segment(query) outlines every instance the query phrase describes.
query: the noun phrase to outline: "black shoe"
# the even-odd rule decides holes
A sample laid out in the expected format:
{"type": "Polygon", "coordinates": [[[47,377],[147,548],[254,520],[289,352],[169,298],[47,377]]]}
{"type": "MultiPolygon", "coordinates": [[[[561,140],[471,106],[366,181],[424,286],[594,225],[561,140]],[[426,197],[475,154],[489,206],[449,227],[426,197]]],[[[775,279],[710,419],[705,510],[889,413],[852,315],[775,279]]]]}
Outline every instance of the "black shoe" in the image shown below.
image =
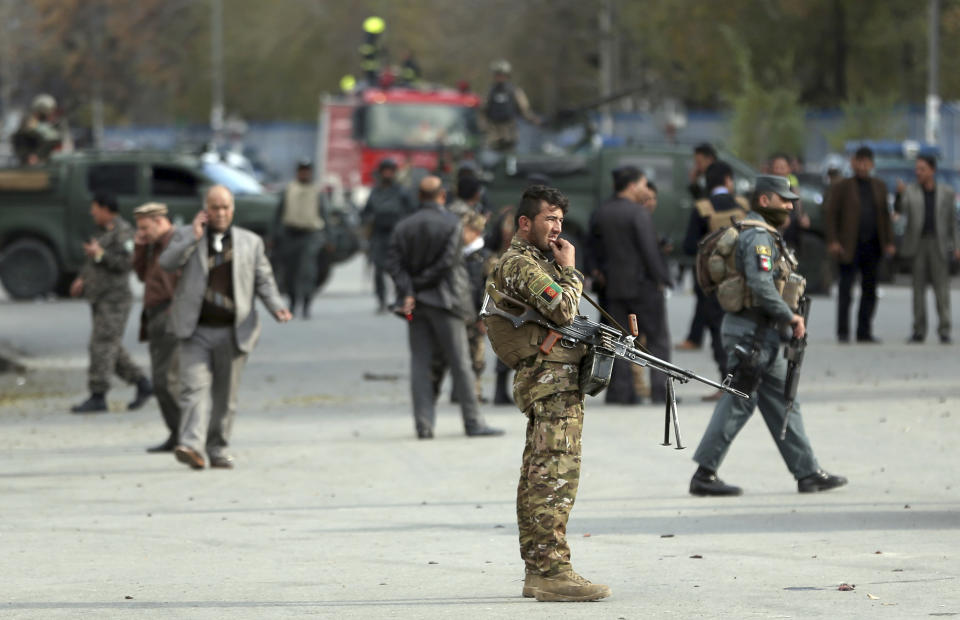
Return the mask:
{"type": "Polygon", "coordinates": [[[882,344],[882,341],[872,336],[858,336],[856,340],[857,343],[868,344],[882,344]]]}
{"type": "Polygon", "coordinates": [[[924,342],[924,338],[921,334],[913,333],[907,341],[908,344],[920,344],[924,342]]]}
{"type": "Polygon", "coordinates": [[[128,410],[135,410],[140,408],[154,393],[151,383],[144,377],[139,380],[137,384],[137,390],[135,398],[128,405],[128,410]]]}
{"type": "Polygon", "coordinates": [[[940,343],[944,345],[950,345],[952,344],[952,340],[950,336],[940,336],[940,343]]]}
{"type": "Polygon", "coordinates": [[[310,301],[305,301],[302,306],[301,319],[305,320],[309,320],[311,318],[310,305],[310,301]]]}
{"type": "Polygon", "coordinates": [[[485,426],[474,427],[466,429],[466,435],[469,437],[486,437],[501,436],[505,434],[504,430],[484,425],[485,426]]]}
{"type": "Polygon", "coordinates": [[[432,429],[417,429],[417,435],[418,439],[422,440],[429,439],[433,439],[434,435],[432,429]]]}
{"type": "Polygon", "coordinates": [[[839,343],[845,344],[850,342],[850,338],[848,334],[837,334],[837,339],[839,343]]]}
{"type": "Polygon", "coordinates": [[[172,435],[164,442],[160,444],[147,448],[145,452],[152,453],[159,453],[172,452],[177,444],[176,440],[172,435]]]}
{"type": "Polygon", "coordinates": [[[80,404],[71,407],[71,413],[95,413],[108,411],[104,393],[93,393],[87,400],[80,404]]]}
{"type": "Polygon", "coordinates": [[[691,479],[689,490],[690,494],[698,496],[737,496],[742,495],[742,489],[736,486],[727,484],[718,478],[716,473],[700,467],[691,479]]]}
{"type": "Polygon", "coordinates": [[[832,475],[827,473],[822,470],[820,470],[815,473],[798,480],[798,491],[801,493],[810,493],[824,491],[839,487],[846,485],[848,481],[845,477],[832,475]]]}

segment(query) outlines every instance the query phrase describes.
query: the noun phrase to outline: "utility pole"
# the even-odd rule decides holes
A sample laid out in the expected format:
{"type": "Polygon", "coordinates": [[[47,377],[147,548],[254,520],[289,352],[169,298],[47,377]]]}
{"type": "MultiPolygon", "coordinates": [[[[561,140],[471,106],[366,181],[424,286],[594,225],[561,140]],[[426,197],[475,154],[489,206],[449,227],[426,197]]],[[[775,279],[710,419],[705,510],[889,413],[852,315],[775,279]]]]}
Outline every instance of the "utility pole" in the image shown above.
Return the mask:
{"type": "Polygon", "coordinates": [[[92,46],[94,50],[92,95],[91,106],[91,121],[93,145],[95,149],[101,149],[103,144],[104,128],[103,86],[104,78],[104,31],[106,20],[106,7],[101,0],[93,6],[94,13],[92,23],[93,30],[90,34],[92,38],[92,46]]]}
{"type": "Polygon", "coordinates": [[[224,121],[224,86],[223,63],[223,9],[222,0],[211,0],[211,98],[210,125],[213,135],[214,143],[219,143],[223,129],[224,121]]]}
{"type": "MultiPolygon", "coordinates": [[[[612,0],[602,0],[598,17],[599,29],[599,76],[600,98],[604,99],[612,95],[614,87],[615,53],[615,43],[612,26],[614,9],[612,0]]],[[[600,131],[602,135],[611,135],[613,131],[613,120],[610,103],[605,103],[600,109],[601,116],[600,131]]]]}
{"type": "Polygon", "coordinates": [[[934,145],[938,143],[940,124],[940,114],[939,79],[939,28],[940,6],[939,0],[929,0],[928,53],[928,93],[926,99],[925,134],[925,142],[934,145]]]}

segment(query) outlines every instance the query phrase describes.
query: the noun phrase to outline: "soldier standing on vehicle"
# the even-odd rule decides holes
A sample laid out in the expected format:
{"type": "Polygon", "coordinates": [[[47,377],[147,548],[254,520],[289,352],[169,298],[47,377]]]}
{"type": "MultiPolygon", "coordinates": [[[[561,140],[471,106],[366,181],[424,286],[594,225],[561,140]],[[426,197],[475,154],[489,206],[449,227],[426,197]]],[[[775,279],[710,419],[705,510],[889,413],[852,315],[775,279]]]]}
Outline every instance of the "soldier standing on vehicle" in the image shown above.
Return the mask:
{"type": "MultiPolygon", "coordinates": [[[[515,401],[528,420],[517,499],[520,552],[525,565],[523,596],[543,601],[591,601],[611,596],[610,587],[587,581],[572,570],[565,527],[579,487],[583,417],[583,395],[579,386],[579,363],[588,350],[581,344],[571,348],[554,345],[546,355],[538,346],[548,334],[545,328],[530,322],[516,328],[504,318],[492,316],[485,319],[491,343],[501,360],[516,371],[514,386],[515,401]]],[[[569,325],[578,313],[583,276],[575,267],[575,246],[559,237],[569,200],[556,189],[538,185],[526,188],[516,213],[516,235],[491,274],[488,294],[509,296],[531,306],[557,325],[569,325]]]]}
{"type": "Polygon", "coordinates": [[[313,183],[313,169],[311,161],[302,160],[297,164],[296,178],[287,185],[277,211],[278,251],[281,257],[284,283],[290,302],[289,306],[291,313],[295,314],[302,307],[302,318],[309,318],[309,308],[316,286],[318,263],[323,246],[326,221],[320,188],[313,183]]]}
{"type": "Polygon", "coordinates": [[[128,405],[129,410],[139,409],[153,393],[152,387],[141,368],[134,363],[121,343],[132,303],[132,295],[129,283],[129,274],[132,267],[131,257],[134,249],[133,228],[119,216],[116,198],[111,194],[97,193],[91,205],[91,216],[98,229],[94,237],[83,245],[87,259],[81,272],[70,287],[70,294],[75,297],[84,296],[91,304],[93,326],[89,349],[90,359],[88,382],[91,395],[86,401],[71,408],[72,413],[90,413],[107,411],[106,393],[110,387],[110,375],[115,374],[128,383],[137,385],[136,397],[128,405]]]}
{"type": "Polygon", "coordinates": [[[170,242],[174,231],[169,219],[166,204],[148,203],[134,210],[136,230],[133,266],[139,280],[144,283],[143,306],[141,317],[140,339],[148,342],[153,386],[163,419],[168,429],[168,438],[163,442],[146,450],[151,453],[172,452],[177,444],[180,419],[180,408],[178,402],[177,377],[179,372],[177,339],[170,328],[170,309],[177,281],[177,274],[168,272],[157,265],[157,258],[170,242]]]}
{"type": "Polygon", "coordinates": [[[928,282],[933,286],[938,316],[938,333],[941,344],[951,344],[951,324],[949,258],[960,261],[960,236],[955,209],[955,191],[946,183],[938,183],[936,177],[936,159],[929,155],[919,155],[915,165],[916,182],[905,186],[902,181],[898,182],[895,209],[898,214],[907,216],[906,228],[900,252],[902,256],[912,258],[913,303],[913,331],[908,343],[923,343],[927,332],[926,291],[928,282]]]}
{"type": "Polygon", "coordinates": [[[523,90],[510,82],[511,66],[507,60],[499,60],[490,64],[494,82],[488,94],[484,109],[488,147],[498,151],[509,152],[515,150],[517,138],[517,118],[521,116],[531,123],[539,124],[540,120],[531,110],[529,102],[523,90]]]}
{"type": "Polygon", "coordinates": [[[732,442],[758,406],[785,463],[798,482],[798,491],[802,493],[824,491],[847,484],[846,478],[829,474],[820,469],[805,431],[798,405],[789,410],[785,394],[787,363],[780,351],[780,329],[789,324],[795,338],[803,338],[806,328],[804,320],[789,304],[798,302],[804,286],[791,276],[796,271],[796,261],[784,244],[778,231],[786,222],[797,195],[790,191],[787,178],[762,175],[757,177],[751,212],[745,218],[735,246],[735,271],[727,279],[737,287],[726,287],[720,282],[719,300],[726,312],[722,325],[722,337],[727,356],[727,365],[734,374],[733,386],[751,395],[749,401],[725,394],[719,401],[693,459],[699,466],[690,483],[689,492],[694,495],[728,496],[741,494],[742,490],[719,479],[716,474],[732,442]],[[780,432],[788,414],[789,419],[783,440],[780,432]]]}
{"type": "Polygon", "coordinates": [[[378,168],[378,183],[371,193],[361,215],[363,222],[369,230],[369,248],[370,258],[374,268],[374,283],[378,304],[378,312],[385,312],[387,307],[386,271],[385,266],[391,233],[399,221],[415,211],[415,207],[406,190],[397,183],[397,164],[393,159],[386,158],[380,161],[378,168]]]}
{"type": "Polygon", "coordinates": [[[43,94],[35,96],[31,106],[31,114],[25,118],[19,129],[15,133],[12,138],[13,148],[21,166],[29,166],[45,163],[49,158],[52,151],[60,145],[64,135],[55,123],[56,101],[51,95],[43,94]]]}

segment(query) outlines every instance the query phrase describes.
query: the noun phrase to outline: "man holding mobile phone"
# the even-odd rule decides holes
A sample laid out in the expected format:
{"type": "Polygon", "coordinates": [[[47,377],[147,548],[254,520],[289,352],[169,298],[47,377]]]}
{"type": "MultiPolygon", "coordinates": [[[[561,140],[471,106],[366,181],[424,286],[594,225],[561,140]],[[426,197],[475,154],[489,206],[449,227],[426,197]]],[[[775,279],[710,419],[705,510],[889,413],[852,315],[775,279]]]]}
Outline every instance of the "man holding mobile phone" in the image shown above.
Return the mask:
{"type": "Polygon", "coordinates": [[[182,270],[171,308],[171,326],[180,343],[180,397],[181,419],[178,446],[174,450],[177,460],[195,469],[206,467],[205,452],[212,468],[232,468],[235,460],[227,451],[236,410],[236,398],[239,378],[247,357],[259,337],[260,326],[254,303],[258,296],[278,322],[288,322],[292,316],[280,297],[261,237],[252,232],[232,225],[234,210],[233,196],[226,187],[217,185],[207,192],[204,209],[197,214],[191,225],[179,227],[158,259],[160,266],[169,271],[182,270]]]}

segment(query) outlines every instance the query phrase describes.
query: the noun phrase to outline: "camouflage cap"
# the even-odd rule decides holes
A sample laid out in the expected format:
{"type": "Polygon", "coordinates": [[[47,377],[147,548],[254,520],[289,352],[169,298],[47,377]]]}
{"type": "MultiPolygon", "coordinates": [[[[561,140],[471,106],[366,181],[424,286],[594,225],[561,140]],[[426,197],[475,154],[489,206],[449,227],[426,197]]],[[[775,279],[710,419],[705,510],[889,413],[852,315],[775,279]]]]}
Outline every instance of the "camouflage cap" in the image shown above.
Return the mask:
{"type": "Polygon", "coordinates": [[[787,178],[781,176],[771,175],[757,175],[755,183],[755,191],[761,193],[772,192],[784,199],[791,200],[799,199],[798,195],[791,191],[790,184],[787,178]]]}
{"type": "Polygon", "coordinates": [[[166,205],[161,203],[151,202],[152,203],[147,203],[134,209],[133,213],[134,217],[147,217],[164,216],[168,214],[168,209],[166,205]]]}
{"type": "Polygon", "coordinates": [[[487,218],[484,214],[475,212],[466,216],[464,220],[464,226],[478,232],[483,232],[486,226],[487,218]]]}

